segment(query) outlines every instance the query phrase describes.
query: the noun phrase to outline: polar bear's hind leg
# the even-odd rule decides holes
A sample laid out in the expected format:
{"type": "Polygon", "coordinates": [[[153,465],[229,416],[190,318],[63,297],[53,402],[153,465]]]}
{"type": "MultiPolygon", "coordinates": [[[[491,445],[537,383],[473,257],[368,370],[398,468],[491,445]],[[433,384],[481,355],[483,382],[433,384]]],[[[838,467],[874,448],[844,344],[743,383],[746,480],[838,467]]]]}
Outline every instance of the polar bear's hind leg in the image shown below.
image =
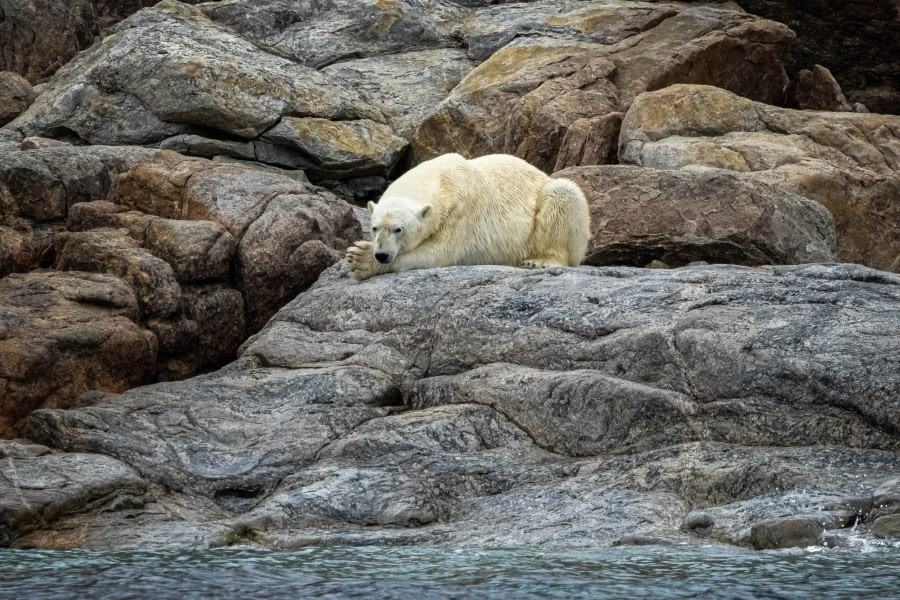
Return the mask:
{"type": "Polygon", "coordinates": [[[539,197],[535,217],[535,226],[529,241],[527,257],[522,263],[523,268],[546,268],[560,266],[575,266],[580,265],[585,256],[590,235],[589,211],[587,201],[583,193],[575,183],[566,179],[552,179],[543,188],[539,197]]]}

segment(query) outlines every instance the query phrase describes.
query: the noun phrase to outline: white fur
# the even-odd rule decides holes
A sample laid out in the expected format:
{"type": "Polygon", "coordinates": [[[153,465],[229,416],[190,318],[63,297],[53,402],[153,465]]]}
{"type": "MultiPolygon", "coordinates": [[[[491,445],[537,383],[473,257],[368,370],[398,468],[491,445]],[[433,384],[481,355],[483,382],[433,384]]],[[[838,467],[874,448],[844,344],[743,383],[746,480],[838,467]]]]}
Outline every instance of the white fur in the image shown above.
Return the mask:
{"type": "Polygon", "coordinates": [[[388,187],[377,205],[370,203],[372,230],[371,242],[358,242],[347,251],[350,276],[360,280],[385,272],[459,265],[495,264],[536,268],[580,264],[586,252],[589,235],[589,214],[586,198],[575,183],[564,179],[553,179],[521,159],[507,155],[489,155],[468,161],[458,154],[447,154],[421,164],[408,172],[388,187]],[[389,262],[382,264],[375,259],[378,253],[389,262]]]}

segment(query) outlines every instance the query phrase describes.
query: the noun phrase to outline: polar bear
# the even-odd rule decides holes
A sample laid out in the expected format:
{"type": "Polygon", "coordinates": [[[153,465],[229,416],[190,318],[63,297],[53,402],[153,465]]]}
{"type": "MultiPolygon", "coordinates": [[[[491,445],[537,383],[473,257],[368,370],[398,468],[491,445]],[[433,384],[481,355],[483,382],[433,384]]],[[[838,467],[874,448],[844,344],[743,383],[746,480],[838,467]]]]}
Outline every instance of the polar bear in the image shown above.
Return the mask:
{"type": "Polygon", "coordinates": [[[468,160],[458,154],[446,154],[416,166],[388,187],[377,204],[369,203],[371,218],[371,241],[358,241],[347,250],[348,274],[358,281],[383,273],[457,265],[493,264],[535,268],[579,265],[585,256],[590,235],[588,205],[584,194],[572,180],[550,178],[537,168],[514,156],[497,154],[468,160]]]}

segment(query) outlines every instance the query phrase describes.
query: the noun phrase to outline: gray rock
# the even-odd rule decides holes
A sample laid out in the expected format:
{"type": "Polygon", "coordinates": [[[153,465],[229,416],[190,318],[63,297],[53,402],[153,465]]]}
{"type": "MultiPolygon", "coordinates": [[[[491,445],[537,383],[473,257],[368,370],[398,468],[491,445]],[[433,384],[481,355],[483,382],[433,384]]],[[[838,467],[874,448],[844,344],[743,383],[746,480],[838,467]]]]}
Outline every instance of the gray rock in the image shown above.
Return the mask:
{"type": "Polygon", "coordinates": [[[244,142],[213,139],[195,135],[182,134],[168,138],[158,144],[161,149],[171,150],[182,154],[207,158],[223,155],[253,161],[256,157],[253,142],[244,142]]]}
{"type": "Polygon", "coordinates": [[[804,547],[818,545],[825,528],[818,518],[812,517],[799,518],[795,517],[782,519],[762,521],[753,525],[751,532],[751,543],[754,549],[759,550],[798,547],[804,547]]]}
{"type": "Polygon", "coordinates": [[[21,538],[15,544],[42,544],[58,526],[67,532],[74,524],[110,533],[107,546],[127,545],[127,515],[140,517],[131,528],[173,534],[173,545],[209,544],[226,537],[279,548],[313,543],[596,546],[650,539],[683,542],[699,537],[750,546],[754,525],[760,540],[767,520],[813,520],[825,531],[844,531],[859,517],[852,504],[896,476],[900,446],[896,338],[900,278],[854,265],[755,268],[704,266],[670,270],[615,268],[554,269],[536,272],[502,267],[461,267],[390,274],[356,284],[346,278],[345,266],[333,267],[241,347],[239,360],[214,374],[141,388],[70,410],[39,410],[29,417],[25,431],[29,438],[67,452],[99,452],[127,463],[153,486],[145,510],[83,511],[21,538]],[[160,507],[186,504],[196,508],[180,522],[160,507]]]}

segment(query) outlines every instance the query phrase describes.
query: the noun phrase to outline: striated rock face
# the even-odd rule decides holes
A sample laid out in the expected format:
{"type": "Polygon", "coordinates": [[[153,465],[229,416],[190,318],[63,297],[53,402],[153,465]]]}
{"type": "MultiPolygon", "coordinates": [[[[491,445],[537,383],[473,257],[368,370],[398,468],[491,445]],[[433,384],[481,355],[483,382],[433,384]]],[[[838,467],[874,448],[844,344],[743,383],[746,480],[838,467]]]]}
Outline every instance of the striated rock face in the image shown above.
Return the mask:
{"type": "Polygon", "coordinates": [[[837,231],[837,259],[843,262],[858,262],[882,269],[891,269],[900,255],[900,130],[900,116],[842,113],[823,113],[782,109],[752,101],[713,87],[677,85],[638,97],[624,119],[620,141],[620,160],[626,163],[659,169],[681,169],[694,166],[703,166],[743,173],[743,177],[821,203],[833,216],[837,231]]]}
{"type": "Polygon", "coordinates": [[[883,534],[900,508],[887,482],[896,479],[900,447],[898,333],[899,277],[853,265],[749,268],[731,266],[657,270],[588,267],[533,272],[501,267],[460,267],[393,274],[355,284],[346,279],[344,267],[334,267],[244,345],[239,360],[219,372],[178,383],[163,383],[100,399],[91,407],[33,412],[24,431],[32,440],[70,453],[97,452],[129,466],[148,487],[137,501],[116,501],[136,495],[130,482],[100,507],[71,513],[44,527],[26,514],[17,521],[19,529],[35,528],[11,543],[42,546],[217,545],[228,539],[282,547],[313,543],[362,543],[606,545],[644,535],[676,541],[706,538],[757,547],[788,546],[802,536],[838,538],[853,522],[864,536],[877,522],[883,534]]]}
{"type": "Polygon", "coordinates": [[[682,266],[694,261],[751,265],[833,262],[835,239],[834,222],[826,209],[818,203],[737,173],[714,169],[661,170],[628,166],[575,167],[554,174],[576,181],[588,197],[591,213],[592,237],[584,264],[643,266],[658,259],[671,266],[682,266]]]}

